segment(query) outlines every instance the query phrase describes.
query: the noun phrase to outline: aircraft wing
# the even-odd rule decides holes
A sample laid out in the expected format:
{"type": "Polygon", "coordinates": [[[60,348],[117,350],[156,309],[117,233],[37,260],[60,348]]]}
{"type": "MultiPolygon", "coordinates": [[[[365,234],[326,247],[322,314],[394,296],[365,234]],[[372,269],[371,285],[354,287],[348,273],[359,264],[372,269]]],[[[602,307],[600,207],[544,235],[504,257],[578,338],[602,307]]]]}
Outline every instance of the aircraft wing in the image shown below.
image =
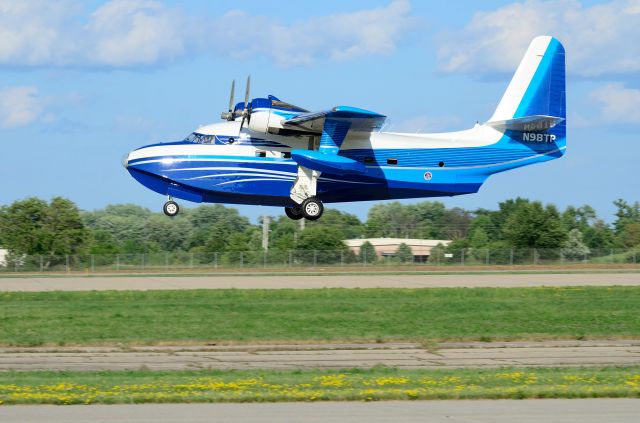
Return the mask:
{"type": "Polygon", "coordinates": [[[283,127],[290,129],[299,129],[308,132],[312,132],[321,133],[326,121],[329,120],[345,124],[349,124],[349,130],[356,131],[369,132],[381,128],[386,118],[386,116],[371,111],[349,106],[338,106],[329,110],[316,112],[303,113],[291,118],[285,119],[282,122],[283,127]]]}
{"type": "Polygon", "coordinates": [[[283,128],[302,131],[307,133],[311,132],[321,134],[319,151],[323,153],[337,154],[346,136],[349,131],[364,132],[370,132],[381,127],[385,120],[386,116],[370,111],[349,106],[337,106],[330,110],[318,112],[305,113],[283,120],[282,123],[283,128]]]}

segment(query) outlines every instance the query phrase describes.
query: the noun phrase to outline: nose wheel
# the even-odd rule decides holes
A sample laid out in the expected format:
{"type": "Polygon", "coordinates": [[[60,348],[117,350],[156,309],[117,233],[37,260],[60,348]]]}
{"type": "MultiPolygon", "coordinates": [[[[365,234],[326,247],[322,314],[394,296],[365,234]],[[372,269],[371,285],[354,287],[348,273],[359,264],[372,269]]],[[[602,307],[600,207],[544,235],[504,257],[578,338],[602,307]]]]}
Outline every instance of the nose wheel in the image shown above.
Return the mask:
{"type": "Polygon", "coordinates": [[[176,216],[179,212],[179,208],[178,204],[174,201],[170,200],[165,203],[163,207],[163,211],[167,216],[172,217],[176,216]]]}

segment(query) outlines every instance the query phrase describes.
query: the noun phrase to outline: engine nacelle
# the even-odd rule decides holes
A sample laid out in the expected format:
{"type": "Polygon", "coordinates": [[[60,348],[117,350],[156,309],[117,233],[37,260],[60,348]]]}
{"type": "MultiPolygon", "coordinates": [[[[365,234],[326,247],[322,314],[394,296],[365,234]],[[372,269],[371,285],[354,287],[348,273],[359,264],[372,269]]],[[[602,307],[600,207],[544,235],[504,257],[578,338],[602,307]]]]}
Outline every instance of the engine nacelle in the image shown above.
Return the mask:
{"type": "Polygon", "coordinates": [[[260,133],[269,133],[276,134],[283,128],[282,123],[283,118],[270,109],[268,110],[263,110],[251,113],[251,117],[248,126],[252,131],[260,133]]]}
{"type": "Polygon", "coordinates": [[[282,122],[284,117],[294,114],[298,114],[305,111],[305,110],[281,101],[272,95],[267,98],[254,98],[251,102],[251,106],[252,110],[248,127],[252,131],[260,133],[265,133],[278,134],[283,127],[282,122]]]}
{"type": "Polygon", "coordinates": [[[260,111],[256,111],[251,113],[250,120],[248,126],[249,129],[255,132],[262,133],[267,133],[269,128],[269,123],[271,115],[271,111],[269,110],[260,111]]]}

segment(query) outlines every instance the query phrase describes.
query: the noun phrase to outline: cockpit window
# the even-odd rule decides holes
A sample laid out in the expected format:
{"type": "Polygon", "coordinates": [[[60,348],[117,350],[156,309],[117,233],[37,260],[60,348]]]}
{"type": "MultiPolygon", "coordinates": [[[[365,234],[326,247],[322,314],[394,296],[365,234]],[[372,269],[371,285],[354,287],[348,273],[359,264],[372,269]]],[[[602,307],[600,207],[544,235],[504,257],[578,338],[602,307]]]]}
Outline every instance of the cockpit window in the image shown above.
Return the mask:
{"type": "Polygon", "coordinates": [[[214,142],[215,136],[213,135],[207,135],[194,132],[185,138],[185,141],[189,141],[198,143],[203,144],[210,144],[214,142]]]}

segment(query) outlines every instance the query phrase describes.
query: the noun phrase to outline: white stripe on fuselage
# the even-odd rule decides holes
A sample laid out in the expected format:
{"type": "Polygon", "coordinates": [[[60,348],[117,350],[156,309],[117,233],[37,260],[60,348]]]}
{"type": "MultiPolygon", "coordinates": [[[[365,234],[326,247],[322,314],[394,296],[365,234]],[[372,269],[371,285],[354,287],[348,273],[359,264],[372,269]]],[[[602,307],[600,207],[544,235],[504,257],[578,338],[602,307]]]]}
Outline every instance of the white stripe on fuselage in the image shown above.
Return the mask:
{"type": "Polygon", "coordinates": [[[295,176],[273,175],[268,173],[258,172],[238,172],[236,173],[225,173],[204,175],[190,178],[181,179],[177,178],[177,180],[195,180],[213,178],[224,177],[247,176],[260,176],[278,178],[291,179],[295,179],[295,176]]]}
{"type": "Polygon", "coordinates": [[[489,126],[476,124],[475,126],[469,129],[461,131],[443,133],[419,134],[398,133],[384,132],[367,134],[368,136],[363,136],[356,133],[348,135],[342,146],[342,150],[359,149],[424,149],[447,148],[469,148],[486,146],[497,143],[504,134],[489,126]]]}
{"type": "MultiPolygon", "coordinates": [[[[202,168],[169,169],[166,171],[188,171],[211,170],[219,170],[224,171],[235,170],[240,172],[232,173],[224,173],[205,175],[184,179],[181,180],[194,180],[220,177],[239,176],[262,176],[287,180],[293,180],[296,176],[296,172],[289,172],[258,168],[232,167],[204,167],[202,168]]],[[[357,182],[339,179],[321,177],[318,179],[321,181],[368,184],[377,184],[377,182],[357,182]]]]}
{"type": "MultiPolygon", "coordinates": [[[[495,129],[484,125],[477,125],[470,129],[462,131],[446,133],[422,134],[387,133],[349,133],[342,146],[343,150],[361,149],[365,150],[388,149],[420,149],[443,148],[470,148],[490,145],[499,141],[503,134],[495,129]]],[[[129,161],[148,158],[148,161],[142,161],[137,164],[150,163],[160,161],[223,161],[232,162],[237,161],[233,157],[242,158],[241,162],[252,162],[296,165],[294,161],[287,161],[252,159],[258,151],[285,151],[291,149],[306,149],[308,141],[301,140],[297,138],[291,138],[285,147],[279,148],[269,148],[246,145],[179,144],[175,145],[161,145],[148,147],[133,151],[129,155],[129,161]],[[205,156],[227,156],[228,158],[209,158],[205,156]],[[177,156],[202,156],[200,157],[180,157],[173,159],[177,156]]],[[[283,137],[278,137],[265,134],[252,134],[269,140],[273,137],[275,141],[283,143],[283,137]]]]}
{"type": "Polygon", "coordinates": [[[278,174],[288,176],[295,176],[297,172],[290,172],[258,168],[232,167],[199,167],[197,168],[189,168],[169,169],[166,171],[191,171],[208,170],[231,171],[252,172],[256,172],[272,174],[278,174]]]}
{"type": "Polygon", "coordinates": [[[246,179],[242,179],[223,182],[216,184],[217,186],[231,184],[244,182],[265,181],[270,181],[272,182],[277,181],[290,182],[294,180],[293,178],[250,178],[246,179]]]}
{"type": "Polygon", "coordinates": [[[551,41],[552,37],[546,36],[537,37],[533,40],[518,67],[503,96],[490,121],[494,121],[507,120],[513,117],[523,98],[525,93],[528,88],[551,41]]]}

